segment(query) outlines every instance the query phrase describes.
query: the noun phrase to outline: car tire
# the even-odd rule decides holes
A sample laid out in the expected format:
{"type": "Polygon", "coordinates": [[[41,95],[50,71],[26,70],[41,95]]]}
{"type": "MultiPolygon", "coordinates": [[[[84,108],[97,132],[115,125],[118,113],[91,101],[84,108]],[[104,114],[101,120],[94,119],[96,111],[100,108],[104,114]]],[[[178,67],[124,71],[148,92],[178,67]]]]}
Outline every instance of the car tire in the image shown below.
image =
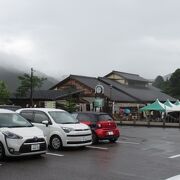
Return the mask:
{"type": "Polygon", "coordinates": [[[3,144],[0,142],[0,160],[3,160],[5,156],[5,153],[3,144]]]}
{"type": "Polygon", "coordinates": [[[117,140],[117,138],[111,138],[113,139],[109,139],[109,140],[111,143],[115,143],[117,140]]]}
{"type": "Polygon", "coordinates": [[[57,135],[55,135],[51,137],[50,140],[50,148],[53,150],[61,150],[62,148],[62,142],[61,138],[57,135]]]}
{"type": "Polygon", "coordinates": [[[92,136],[92,144],[97,144],[98,142],[98,137],[97,136],[93,131],[92,136]]]}

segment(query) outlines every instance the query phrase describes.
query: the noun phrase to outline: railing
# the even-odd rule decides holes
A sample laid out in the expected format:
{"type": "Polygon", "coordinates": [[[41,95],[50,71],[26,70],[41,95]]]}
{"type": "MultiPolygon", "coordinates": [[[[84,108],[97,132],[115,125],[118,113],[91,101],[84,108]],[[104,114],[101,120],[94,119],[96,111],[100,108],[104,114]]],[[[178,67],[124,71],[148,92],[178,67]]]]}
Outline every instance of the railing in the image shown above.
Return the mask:
{"type": "Polygon", "coordinates": [[[134,116],[129,117],[127,116],[114,116],[114,119],[118,124],[123,125],[130,125],[134,126],[132,125],[139,126],[146,126],[163,127],[179,127],[180,129],[180,119],[178,118],[176,118],[169,114],[168,114],[163,118],[153,118],[149,116],[149,117],[141,119],[136,116],[132,117],[134,116]]]}

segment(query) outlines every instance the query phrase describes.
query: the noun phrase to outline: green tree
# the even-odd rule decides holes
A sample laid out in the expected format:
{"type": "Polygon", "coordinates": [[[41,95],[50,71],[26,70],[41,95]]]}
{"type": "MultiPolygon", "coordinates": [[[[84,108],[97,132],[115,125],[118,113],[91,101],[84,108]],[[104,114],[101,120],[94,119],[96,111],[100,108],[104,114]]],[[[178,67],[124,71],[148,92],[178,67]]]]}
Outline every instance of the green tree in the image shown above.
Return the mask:
{"type": "Polygon", "coordinates": [[[154,82],[153,81],[153,86],[154,86],[163,90],[165,81],[164,80],[162,76],[157,76],[154,82]]]}
{"type": "Polygon", "coordinates": [[[19,82],[20,80],[20,85],[17,89],[16,91],[16,95],[22,97],[27,95],[27,93],[31,91],[31,87],[32,85],[32,90],[34,90],[40,88],[43,84],[43,82],[47,79],[45,78],[40,78],[37,76],[32,76],[26,73],[25,72],[22,76],[18,76],[19,82]]]}
{"type": "Polygon", "coordinates": [[[169,92],[171,95],[177,98],[180,98],[180,69],[177,69],[172,75],[169,80],[169,88],[170,86],[169,92]]]}
{"type": "Polygon", "coordinates": [[[168,80],[164,81],[164,85],[162,91],[163,89],[163,92],[167,94],[172,95],[171,92],[170,80],[166,79],[168,80]]]}
{"type": "Polygon", "coordinates": [[[66,101],[66,103],[64,107],[65,110],[71,113],[75,111],[76,110],[76,106],[75,99],[71,97],[66,101]]]}
{"type": "Polygon", "coordinates": [[[10,92],[9,92],[7,87],[4,81],[0,81],[0,104],[6,104],[8,101],[10,96],[10,92]]]}

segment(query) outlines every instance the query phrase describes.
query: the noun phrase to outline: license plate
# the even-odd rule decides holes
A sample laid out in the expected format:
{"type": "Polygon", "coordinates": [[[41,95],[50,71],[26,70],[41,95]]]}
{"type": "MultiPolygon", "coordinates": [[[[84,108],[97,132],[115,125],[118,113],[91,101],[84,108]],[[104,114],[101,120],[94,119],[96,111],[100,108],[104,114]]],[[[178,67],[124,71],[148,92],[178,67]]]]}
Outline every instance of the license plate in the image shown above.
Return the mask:
{"type": "Polygon", "coordinates": [[[113,133],[114,132],[110,131],[109,130],[108,135],[113,135],[113,133]]]}
{"type": "Polygon", "coordinates": [[[31,145],[31,151],[35,151],[40,150],[40,145],[38,144],[33,144],[35,145],[31,145]]]}

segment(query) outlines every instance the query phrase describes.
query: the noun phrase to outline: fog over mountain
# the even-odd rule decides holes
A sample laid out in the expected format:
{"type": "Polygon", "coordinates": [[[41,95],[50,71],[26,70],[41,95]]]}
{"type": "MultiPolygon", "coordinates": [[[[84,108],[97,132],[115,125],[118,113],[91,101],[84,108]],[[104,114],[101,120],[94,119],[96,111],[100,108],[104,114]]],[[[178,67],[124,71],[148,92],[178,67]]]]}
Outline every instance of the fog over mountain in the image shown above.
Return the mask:
{"type": "Polygon", "coordinates": [[[137,0],[112,0],[92,0],[88,1],[82,0],[55,0],[51,1],[47,0],[0,0],[0,65],[4,64],[16,67],[27,68],[32,67],[51,76],[58,78],[65,74],[80,74],[90,76],[102,76],[114,70],[138,74],[143,77],[149,79],[153,79],[159,74],[165,75],[176,70],[180,65],[179,57],[180,53],[180,25],[179,21],[180,13],[179,9],[180,5],[180,0],[175,0],[171,1],[167,0],[153,0],[149,1],[137,0]]]}
{"type": "Polygon", "coordinates": [[[163,77],[165,81],[170,79],[172,75],[172,73],[168,74],[164,76],[163,77]]]}
{"type": "MultiPolygon", "coordinates": [[[[30,69],[29,67],[29,72],[25,70],[27,68],[24,68],[21,70],[16,67],[8,66],[10,67],[4,67],[0,66],[0,80],[1,80],[5,81],[6,85],[7,85],[10,92],[15,92],[17,88],[20,84],[19,79],[18,81],[18,76],[23,75],[25,73],[26,73],[30,74],[30,69]]],[[[52,77],[45,74],[46,73],[39,72],[37,69],[34,73],[34,75],[41,77],[44,77],[48,79],[46,80],[45,80],[41,89],[48,89],[54,85],[61,80],[58,80],[52,77]]]]}

